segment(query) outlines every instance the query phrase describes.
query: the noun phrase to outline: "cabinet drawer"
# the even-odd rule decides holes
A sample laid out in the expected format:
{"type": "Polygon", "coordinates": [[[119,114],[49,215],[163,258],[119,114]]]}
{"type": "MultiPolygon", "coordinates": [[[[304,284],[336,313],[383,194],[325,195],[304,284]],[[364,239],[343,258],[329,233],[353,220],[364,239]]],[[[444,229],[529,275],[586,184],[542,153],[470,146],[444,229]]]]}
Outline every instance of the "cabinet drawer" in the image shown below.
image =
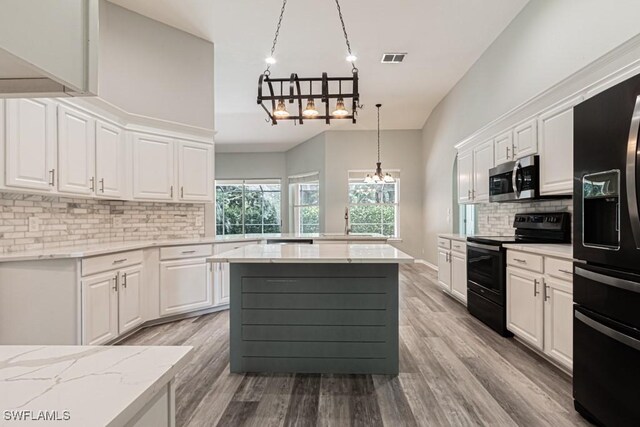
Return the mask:
{"type": "Polygon", "coordinates": [[[160,249],[160,260],[176,259],[200,257],[206,257],[212,255],[212,244],[204,244],[202,245],[174,246],[168,247],[164,247],[160,249]]]}
{"type": "Polygon", "coordinates": [[[451,241],[448,239],[438,237],[438,247],[445,249],[450,249],[451,247],[451,241]]]}
{"type": "Polygon", "coordinates": [[[573,277],[573,265],[572,261],[561,259],[555,258],[545,257],[545,273],[550,276],[565,280],[572,281],[573,277]]]}
{"type": "Polygon", "coordinates": [[[81,264],[81,271],[82,276],[86,276],[123,267],[142,263],[143,259],[143,250],[136,250],[125,252],[115,253],[107,255],[98,256],[82,259],[81,264]]]}
{"type": "Polygon", "coordinates": [[[453,241],[452,239],[451,243],[451,247],[452,251],[458,252],[464,254],[466,254],[466,243],[458,241],[453,241]]]}
{"type": "Polygon", "coordinates": [[[543,271],[543,256],[528,253],[509,250],[507,252],[507,265],[521,268],[540,273],[544,272],[543,271]]]}
{"type": "Polygon", "coordinates": [[[216,255],[242,247],[254,244],[258,244],[258,241],[244,241],[246,242],[224,243],[218,243],[214,244],[213,250],[215,255],[216,255]]]}

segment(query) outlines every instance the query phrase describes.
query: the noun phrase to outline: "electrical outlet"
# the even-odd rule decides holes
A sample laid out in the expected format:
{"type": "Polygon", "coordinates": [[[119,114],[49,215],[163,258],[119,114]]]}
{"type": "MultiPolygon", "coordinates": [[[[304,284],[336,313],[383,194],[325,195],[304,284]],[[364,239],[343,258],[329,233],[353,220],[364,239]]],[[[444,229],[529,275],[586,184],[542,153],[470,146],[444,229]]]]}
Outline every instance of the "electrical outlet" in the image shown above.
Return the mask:
{"type": "Polygon", "coordinates": [[[199,216],[197,217],[196,218],[196,226],[199,227],[203,226],[204,222],[203,221],[203,217],[199,216]]]}
{"type": "Polygon", "coordinates": [[[112,219],[112,226],[115,228],[121,228],[123,223],[122,222],[122,217],[118,216],[114,216],[112,219]]]}
{"type": "Polygon", "coordinates": [[[41,218],[33,216],[28,218],[28,231],[31,232],[37,232],[41,231],[41,218]]]}

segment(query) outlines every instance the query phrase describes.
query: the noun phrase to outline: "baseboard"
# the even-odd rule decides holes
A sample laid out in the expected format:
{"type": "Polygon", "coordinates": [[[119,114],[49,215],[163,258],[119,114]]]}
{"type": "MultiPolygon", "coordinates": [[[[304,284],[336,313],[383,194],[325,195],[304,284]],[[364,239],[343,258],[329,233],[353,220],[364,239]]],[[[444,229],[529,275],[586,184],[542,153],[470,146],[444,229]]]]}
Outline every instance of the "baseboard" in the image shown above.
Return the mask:
{"type": "Polygon", "coordinates": [[[128,332],[103,345],[115,345],[124,340],[130,337],[141,330],[149,327],[177,321],[213,313],[229,309],[229,304],[225,304],[214,307],[191,312],[178,314],[166,317],[150,320],[145,322],[128,332]]]}
{"type": "Polygon", "coordinates": [[[438,267],[435,265],[425,260],[421,259],[416,259],[415,262],[418,263],[425,265],[434,270],[437,272],[438,271],[438,267]]]}

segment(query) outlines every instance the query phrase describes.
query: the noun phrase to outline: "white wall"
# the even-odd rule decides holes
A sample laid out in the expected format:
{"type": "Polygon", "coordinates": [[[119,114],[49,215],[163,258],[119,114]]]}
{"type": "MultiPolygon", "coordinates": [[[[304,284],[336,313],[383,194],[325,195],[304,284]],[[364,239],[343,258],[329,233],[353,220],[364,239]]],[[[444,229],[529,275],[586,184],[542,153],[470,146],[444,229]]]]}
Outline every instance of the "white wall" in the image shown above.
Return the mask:
{"type": "Polygon", "coordinates": [[[640,14],[640,2],[633,0],[604,1],[600,0],[536,0],[530,2],[461,80],[433,111],[422,130],[423,145],[424,211],[423,226],[425,259],[433,264],[437,261],[436,238],[438,233],[452,231],[453,221],[447,221],[447,210],[453,206],[451,179],[455,157],[455,145],[485,125],[563,80],[639,33],[637,19],[640,14]]]}
{"type": "MultiPolygon", "coordinates": [[[[394,243],[394,245],[415,257],[421,258],[422,238],[420,231],[422,215],[422,179],[421,158],[422,146],[420,130],[390,130],[381,132],[381,157],[383,170],[400,170],[400,214],[399,229],[401,242],[394,243]]],[[[326,131],[326,157],[324,186],[326,195],[323,213],[326,232],[344,232],[344,211],[348,203],[348,170],[366,170],[375,171],[375,164],[377,160],[377,142],[376,131],[326,131]]]]}
{"type": "Polygon", "coordinates": [[[101,98],[131,113],[208,129],[214,129],[214,52],[212,43],[120,7],[106,1],[100,0],[100,48],[98,93],[101,98]]]}

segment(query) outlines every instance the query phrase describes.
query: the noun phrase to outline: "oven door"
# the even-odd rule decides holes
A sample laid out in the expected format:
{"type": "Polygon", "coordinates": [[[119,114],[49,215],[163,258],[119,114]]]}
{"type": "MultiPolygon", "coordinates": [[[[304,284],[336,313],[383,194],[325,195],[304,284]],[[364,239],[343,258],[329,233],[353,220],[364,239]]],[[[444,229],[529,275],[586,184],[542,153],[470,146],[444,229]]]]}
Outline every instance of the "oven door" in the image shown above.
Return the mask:
{"type": "Polygon", "coordinates": [[[590,311],[577,305],[574,310],[574,338],[573,389],[576,409],[588,418],[595,419],[600,425],[615,426],[640,426],[639,388],[640,384],[640,331],[590,311]]]}
{"type": "Polygon", "coordinates": [[[498,246],[493,246],[471,242],[467,242],[467,266],[468,288],[478,294],[502,306],[504,305],[505,292],[505,252],[498,246]]]}

